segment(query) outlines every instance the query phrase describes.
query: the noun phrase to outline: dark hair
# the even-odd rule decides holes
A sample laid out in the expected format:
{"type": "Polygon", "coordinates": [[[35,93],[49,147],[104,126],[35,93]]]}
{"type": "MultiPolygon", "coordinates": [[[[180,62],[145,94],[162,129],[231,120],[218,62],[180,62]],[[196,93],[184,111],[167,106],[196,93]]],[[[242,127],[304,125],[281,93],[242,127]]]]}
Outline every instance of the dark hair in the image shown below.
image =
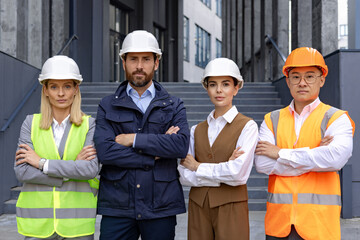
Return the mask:
{"type": "MultiPolygon", "coordinates": [[[[129,53],[125,53],[122,58],[123,58],[124,61],[126,61],[127,55],[129,53]]],[[[157,58],[157,54],[155,53],[153,53],[154,58],[154,62],[155,62],[157,58]]]]}
{"type": "MultiPolygon", "coordinates": [[[[207,89],[208,85],[208,79],[213,76],[209,76],[204,79],[204,84],[206,87],[207,89]]],[[[239,81],[234,77],[230,76],[233,80],[234,84],[234,86],[237,86],[239,81]]]]}

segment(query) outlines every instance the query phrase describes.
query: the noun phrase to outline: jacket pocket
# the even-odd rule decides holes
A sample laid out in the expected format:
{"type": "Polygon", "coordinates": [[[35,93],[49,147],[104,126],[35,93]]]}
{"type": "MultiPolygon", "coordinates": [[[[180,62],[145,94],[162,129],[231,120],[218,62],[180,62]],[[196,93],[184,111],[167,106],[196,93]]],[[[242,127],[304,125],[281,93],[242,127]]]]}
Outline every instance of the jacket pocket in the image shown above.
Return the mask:
{"type": "Polygon", "coordinates": [[[129,182],[127,174],[127,171],[121,171],[116,178],[107,179],[101,175],[100,184],[98,199],[98,206],[108,208],[129,209],[129,182]]]}
{"type": "MultiPolygon", "coordinates": [[[[169,209],[177,206],[184,202],[183,198],[182,189],[180,184],[178,180],[178,175],[176,167],[170,167],[154,168],[153,175],[154,173],[153,204],[153,208],[156,210],[165,209],[169,209]]],[[[171,160],[167,159],[168,162],[171,162],[171,160]]]]}
{"type": "Polygon", "coordinates": [[[121,111],[121,114],[119,111],[118,113],[112,112],[108,112],[105,117],[110,123],[116,135],[120,134],[121,133],[132,133],[134,132],[134,128],[137,124],[134,124],[134,116],[132,112],[126,111],[121,111]]]}
{"type": "Polygon", "coordinates": [[[158,111],[150,115],[148,119],[149,130],[151,133],[160,134],[164,134],[170,126],[173,117],[173,113],[172,112],[168,112],[158,111]]]}

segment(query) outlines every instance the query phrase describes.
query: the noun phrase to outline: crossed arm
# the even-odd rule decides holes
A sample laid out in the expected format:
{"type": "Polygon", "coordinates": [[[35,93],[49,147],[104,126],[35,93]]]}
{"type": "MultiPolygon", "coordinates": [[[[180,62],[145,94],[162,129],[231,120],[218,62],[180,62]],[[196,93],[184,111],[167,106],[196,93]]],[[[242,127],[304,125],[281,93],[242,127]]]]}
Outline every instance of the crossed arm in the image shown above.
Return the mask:
{"type": "Polygon", "coordinates": [[[181,162],[181,164],[178,168],[181,176],[180,180],[183,185],[196,187],[209,186],[218,186],[222,183],[233,186],[241,185],[246,183],[251,171],[253,164],[254,151],[256,146],[258,135],[258,129],[257,124],[253,121],[249,121],[245,126],[237,141],[236,146],[230,158],[226,161],[219,163],[199,163],[194,157],[195,153],[194,144],[194,134],[196,126],[193,126],[191,130],[191,135],[189,153],[181,162]]]}
{"type": "Polygon", "coordinates": [[[94,178],[98,172],[98,163],[96,154],[96,150],[92,147],[93,143],[93,137],[95,125],[93,119],[89,125],[89,130],[86,137],[84,147],[77,156],[76,161],[66,161],[55,159],[48,160],[48,170],[47,175],[39,169],[39,163],[40,157],[33,149],[33,144],[31,140],[31,130],[32,116],[28,116],[25,120],[21,128],[19,140],[15,158],[14,169],[17,177],[19,181],[28,183],[49,185],[50,186],[61,186],[64,178],[73,179],[85,180],[94,178]]]}
{"type": "Polygon", "coordinates": [[[351,156],[353,146],[352,127],[350,120],[345,113],[332,123],[325,132],[325,136],[321,142],[319,147],[313,148],[281,149],[275,145],[274,135],[264,121],[260,128],[259,141],[255,153],[255,165],[258,172],[267,174],[268,175],[274,174],[282,176],[297,176],[312,171],[338,171],[343,167],[351,156]]]}

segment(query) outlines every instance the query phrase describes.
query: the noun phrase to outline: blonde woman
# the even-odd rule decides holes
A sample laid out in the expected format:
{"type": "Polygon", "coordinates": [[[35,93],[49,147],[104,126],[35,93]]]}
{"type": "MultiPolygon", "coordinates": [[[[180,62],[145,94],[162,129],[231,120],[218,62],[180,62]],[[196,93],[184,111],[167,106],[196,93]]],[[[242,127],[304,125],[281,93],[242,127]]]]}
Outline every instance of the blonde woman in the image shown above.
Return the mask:
{"type": "Polygon", "coordinates": [[[93,146],[93,137],[95,126],[95,120],[81,112],[81,97],[79,85],[82,81],[78,66],[74,60],[66,56],[54,56],[45,62],[38,80],[42,84],[41,107],[41,113],[27,116],[21,128],[18,146],[15,159],[15,172],[19,181],[23,182],[23,187],[16,206],[18,232],[25,236],[25,240],[42,239],[70,239],[85,240],[94,238],[98,182],[96,178],[98,171],[98,162],[95,150],[93,146]]]}

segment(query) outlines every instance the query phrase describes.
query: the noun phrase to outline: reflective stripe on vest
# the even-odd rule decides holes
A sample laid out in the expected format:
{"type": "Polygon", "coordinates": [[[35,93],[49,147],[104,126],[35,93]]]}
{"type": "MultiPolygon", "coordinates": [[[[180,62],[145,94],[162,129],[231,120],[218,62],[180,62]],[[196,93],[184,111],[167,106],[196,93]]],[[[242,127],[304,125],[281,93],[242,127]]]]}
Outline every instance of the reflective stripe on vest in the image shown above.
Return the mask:
{"type": "MultiPolygon", "coordinates": [[[[286,237],[289,233],[293,224],[300,236],[305,239],[340,239],[341,235],[340,228],[341,194],[339,176],[337,172],[309,172],[299,176],[289,177],[274,175],[270,175],[268,189],[267,210],[265,218],[265,234],[276,237],[286,237]]],[[[274,134],[277,146],[281,148],[294,149],[307,147],[311,149],[319,146],[327,128],[337,119],[343,114],[348,113],[330,106],[320,103],[313,111],[304,122],[300,131],[299,136],[296,136],[294,122],[294,115],[290,112],[289,107],[276,111],[270,113],[265,116],[265,122],[269,128],[274,134]]]]}
{"type": "MultiPolygon", "coordinates": [[[[341,196],[337,195],[326,195],[322,194],[306,193],[300,193],[298,194],[297,195],[297,203],[300,204],[307,204],[328,205],[336,205],[341,206],[341,196]]],[[[289,193],[268,193],[267,202],[277,204],[292,204],[293,202],[293,194],[289,193]]]]}
{"type": "MultiPolygon", "coordinates": [[[[97,199],[96,195],[99,181],[96,178],[91,180],[71,180],[63,182],[62,187],[52,187],[44,185],[32,184],[24,183],[16,208],[18,228],[19,233],[28,236],[39,238],[46,238],[50,236],[55,232],[62,237],[71,238],[90,235],[94,233],[95,229],[96,211],[97,199]]],[[[32,123],[31,134],[31,139],[36,153],[41,157],[55,160],[60,158],[54,139],[52,129],[44,130],[39,127],[41,116],[40,114],[34,114],[32,123]]],[[[79,127],[72,124],[65,145],[63,160],[74,160],[83,147],[89,127],[89,117],[84,115],[82,124],[79,127]]]]}
{"type": "Polygon", "coordinates": [[[267,200],[267,202],[271,203],[280,204],[292,204],[293,202],[293,197],[291,193],[268,193],[267,200]]]}
{"type": "MultiPolygon", "coordinates": [[[[81,218],[94,218],[93,209],[91,208],[83,208],[79,209],[71,208],[60,208],[62,209],[57,209],[55,210],[55,214],[57,219],[62,219],[81,218]]],[[[54,209],[52,208],[41,208],[41,211],[37,208],[16,208],[16,213],[17,217],[24,218],[54,218],[54,209]]]]}

